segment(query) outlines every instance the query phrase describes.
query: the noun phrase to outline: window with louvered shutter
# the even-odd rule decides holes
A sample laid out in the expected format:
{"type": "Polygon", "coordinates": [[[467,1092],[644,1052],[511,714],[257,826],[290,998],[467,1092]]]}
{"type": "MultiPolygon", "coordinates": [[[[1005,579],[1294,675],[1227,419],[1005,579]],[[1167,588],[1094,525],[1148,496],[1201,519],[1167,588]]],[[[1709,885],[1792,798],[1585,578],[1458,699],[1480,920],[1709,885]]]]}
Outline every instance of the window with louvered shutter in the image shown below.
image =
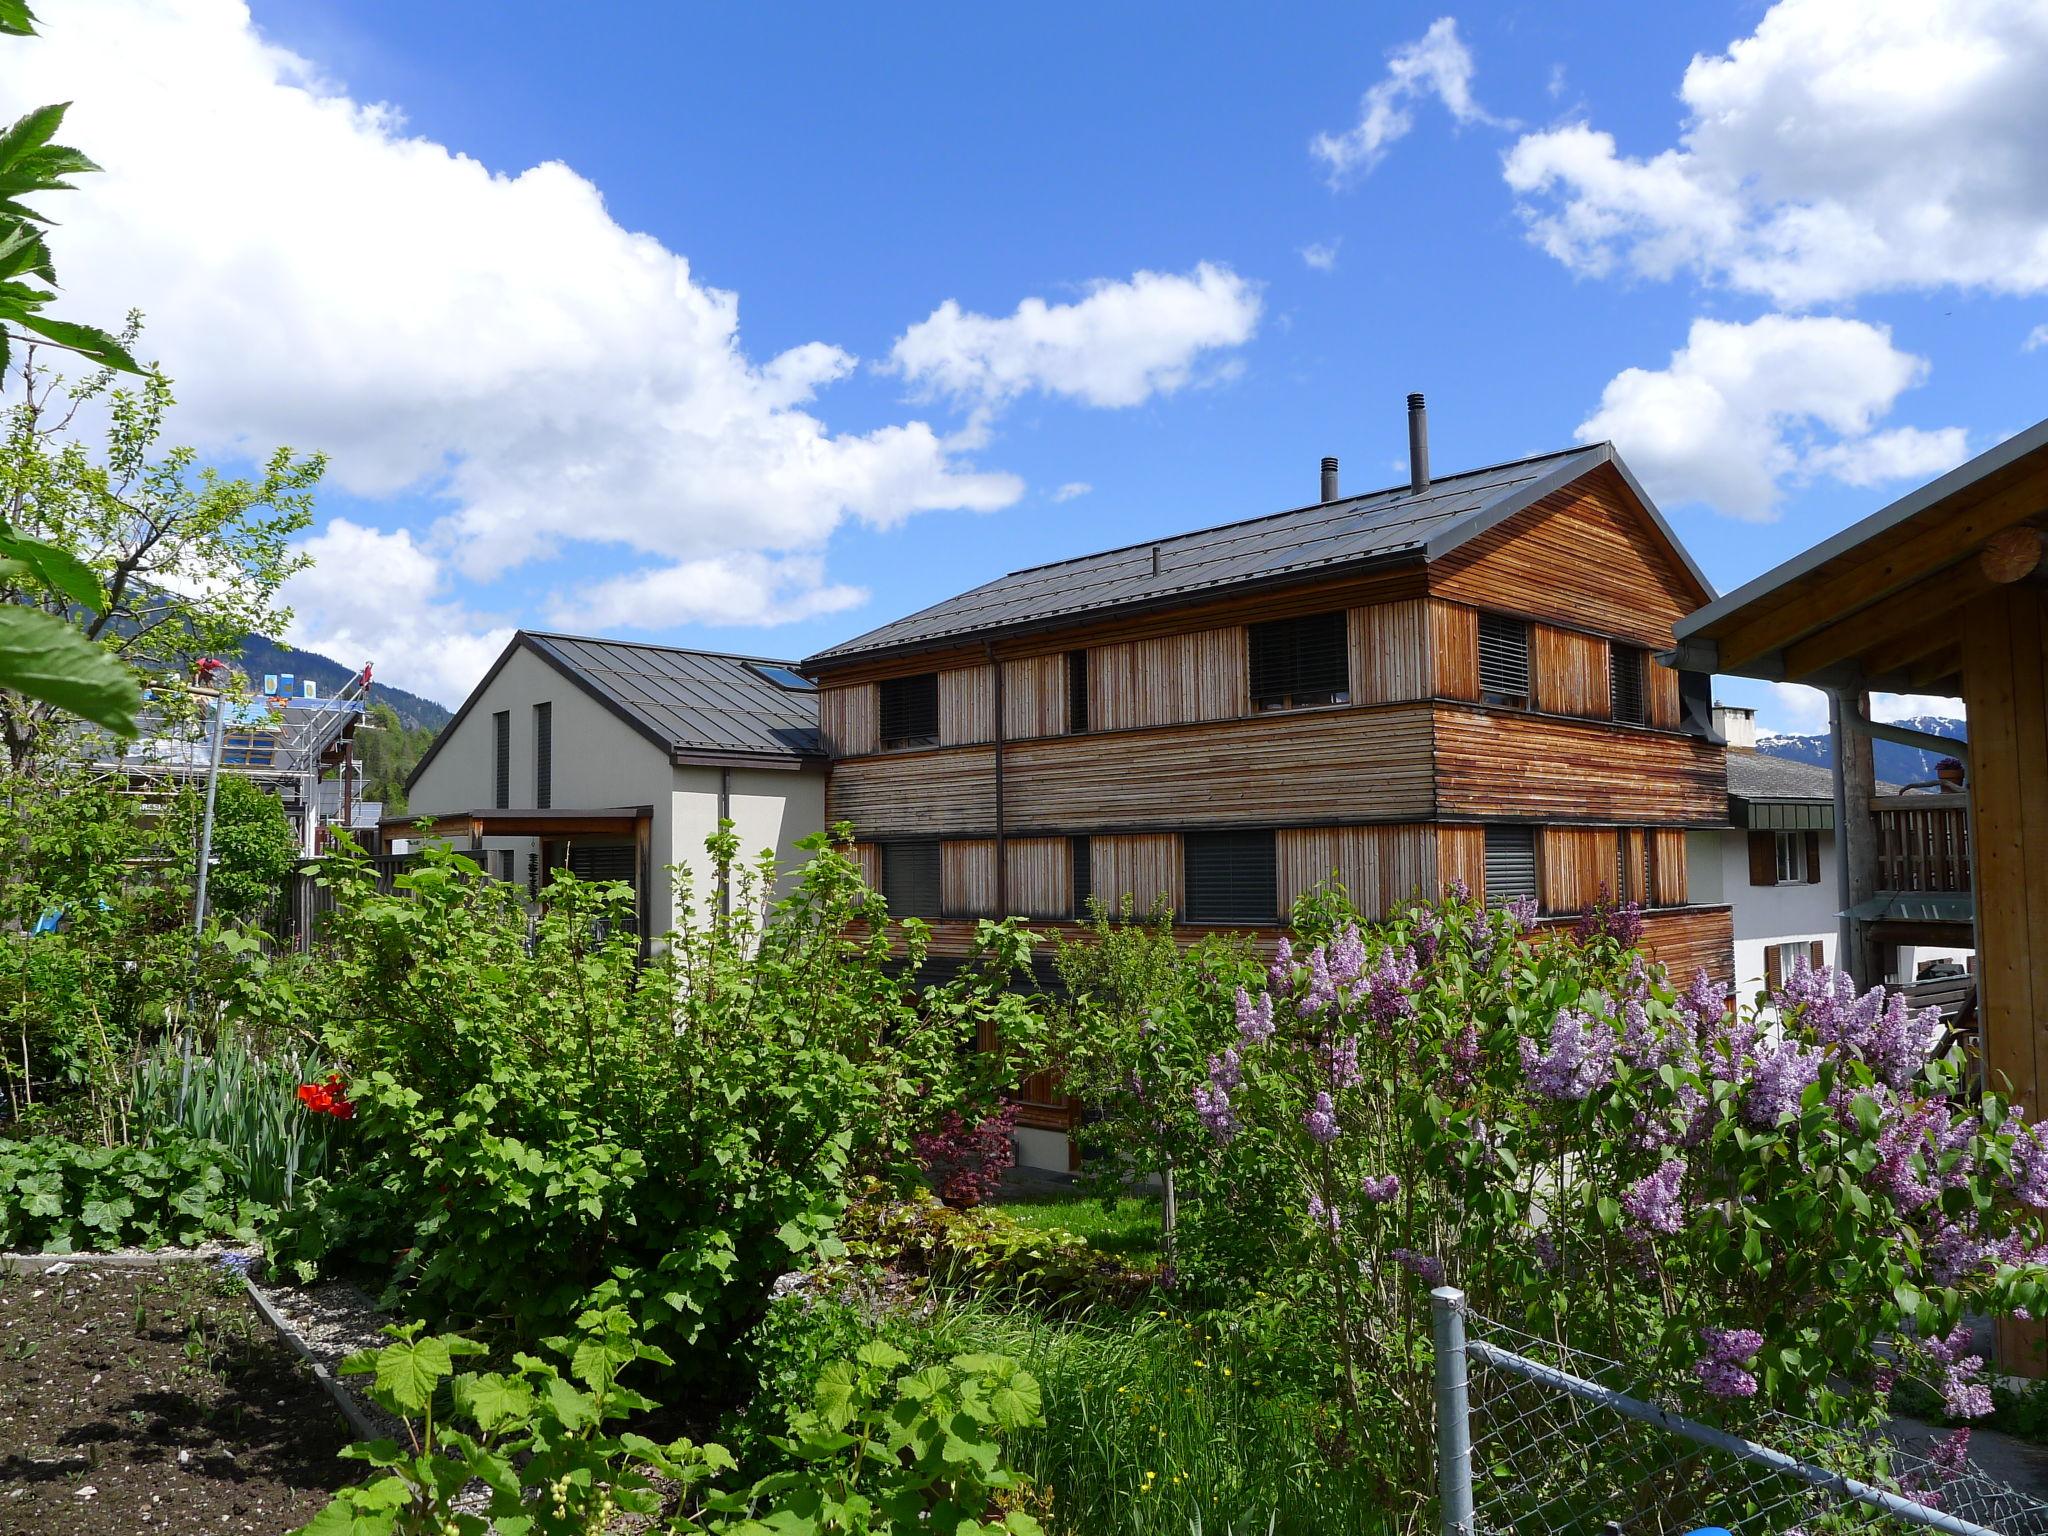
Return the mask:
{"type": "Polygon", "coordinates": [[[1084,835],[1069,838],[1072,873],[1072,913],[1076,919],[1085,920],[1089,913],[1089,902],[1093,895],[1091,847],[1090,839],[1084,835]]]}
{"type": "Polygon", "coordinates": [[[1485,898],[1489,904],[1498,904],[1522,897],[1538,897],[1536,841],[1535,829],[1530,827],[1488,827],[1485,831],[1484,850],[1485,898]]]}
{"type": "Polygon", "coordinates": [[[501,711],[493,713],[494,785],[494,808],[508,808],[510,804],[510,711],[501,711]]]}
{"type": "Polygon", "coordinates": [[[1646,653],[1640,648],[1617,643],[1610,646],[1610,673],[1612,718],[1618,722],[1638,724],[1646,723],[1646,682],[1645,677],[1646,653]]]}
{"type": "Polygon", "coordinates": [[[937,745],[939,738],[938,674],[931,672],[908,677],[883,679],[878,686],[879,726],[880,745],[885,749],[937,745]]]}
{"type": "Polygon", "coordinates": [[[1183,840],[1186,918],[1191,922],[1271,925],[1279,918],[1275,836],[1269,831],[1187,832],[1183,840]]]}
{"type": "Polygon", "coordinates": [[[941,845],[936,839],[881,844],[882,893],[892,917],[938,918],[941,912],[941,845]]]}
{"type": "Polygon", "coordinates": [[[541,702],[534,706],[533,720],[535,744],[535,806],[542,809],[551,808],[552,741],[551,702],[541,702]]]}
{"type": "Polygon", "coordinates": [[[1088,653],[1084,650],[1075,650],[1066,654],[1069,714],[1068,730],[1072,734],[1086,733],[1090,728],[1089,710],[1088,653]]]}
{"type": "Polygon", "coordinates": [[[580,879],[590,881],[616,881],[637,885],[637,849],[632,844],[577,844],[571,845],[567,862],[570,872],[580,879]]]}
{"type": "Polygon", "coordinates": [[[1248,631],[1251,706],[1257,711],[1312,707],[1350,702],[1346,612],[1341,611],[1252,624],[1248,631]]]}
{"type": "Polygon", "coordinates": [[[1480,613],[1477,623],[1480,691],[1484,702],[1526,707],[1530,700],[1530,627],[1525,621],[1495,614],[1480,613]]]}

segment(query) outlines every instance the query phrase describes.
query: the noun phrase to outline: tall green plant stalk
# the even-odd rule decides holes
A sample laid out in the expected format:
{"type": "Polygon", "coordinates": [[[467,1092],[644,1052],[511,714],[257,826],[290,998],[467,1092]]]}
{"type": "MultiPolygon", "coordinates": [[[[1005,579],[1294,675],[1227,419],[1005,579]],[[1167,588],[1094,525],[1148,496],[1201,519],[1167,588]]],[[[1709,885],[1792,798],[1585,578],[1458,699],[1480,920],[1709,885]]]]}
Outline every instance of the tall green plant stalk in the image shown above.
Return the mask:
{"type": "Polygon", "coordinates": [[[329,1117],[307,1113],[296,1097],[299,1084],[325,1077],[328,1063],[293,1049],[260,1051],[237,1035],[221,1039],[210,1051],[201,1049],[190,1031],[163,1039],[137,1061],[123,1106],[130,1137],[146,1144],[172,1127],[198,1139],[219,1143],[235,1155],[242,1169],[240,1195],[280,1209],[292,1203],[303,1180],[319,1175],[326,1163],[333,1122],[329,1117]]]}

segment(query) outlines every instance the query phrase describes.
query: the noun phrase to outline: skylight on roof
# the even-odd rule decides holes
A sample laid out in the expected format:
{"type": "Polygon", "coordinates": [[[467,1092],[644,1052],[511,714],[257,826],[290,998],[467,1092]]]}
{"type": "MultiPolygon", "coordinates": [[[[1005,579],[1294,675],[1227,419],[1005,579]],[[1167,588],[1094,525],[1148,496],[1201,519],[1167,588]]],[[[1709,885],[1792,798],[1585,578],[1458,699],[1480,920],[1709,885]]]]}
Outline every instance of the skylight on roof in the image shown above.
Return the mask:
{"type": "Polygon", "coordinates": [[[748,670],[776,686],[789,691],[808,692],[815,691],[815,683],[788,666],[767,662],[749,661],[744,664],[748,670]]]}

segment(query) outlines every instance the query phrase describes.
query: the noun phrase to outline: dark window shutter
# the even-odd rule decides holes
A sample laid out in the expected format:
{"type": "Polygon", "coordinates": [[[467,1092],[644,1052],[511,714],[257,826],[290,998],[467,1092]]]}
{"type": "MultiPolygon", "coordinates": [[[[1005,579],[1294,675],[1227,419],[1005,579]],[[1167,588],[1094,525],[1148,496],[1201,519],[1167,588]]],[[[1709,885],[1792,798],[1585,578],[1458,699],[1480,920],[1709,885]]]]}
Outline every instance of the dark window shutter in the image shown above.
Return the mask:
{"type": "Polygon", "coordinates": [[[1643,842],[1642,896],[1641,905],[1647,908],[1657,904],[1656,867],[1656,841],[1652,830],[1645,828],[1643,842]]]}
{"type": "Polygon", "coordinates": [[[881,844],[882,892],[892,916],[930,918],[941,916],[941,847],[937,839],[881,844]]]}
{"type": "Polygon", "coordinates": [[[925,746],[938,744],[939,735],[938,676],[933,672],[907,677],[883,679],[878,686],[880,743],[884,747],[925,746]]]}
{"type": "Polygon", "coordinates": [[[592,881],[618,881],[637,886],[637,850],[633,845],[582,844],[571,845],[567,862],[570,873],[580,879],[592,881]]]}
{"type": "Polygon", "coordinates": [[[1068,730],[1073,734],[1086,733],[1090,728],[1089,712],[1088,653],[1084,650],[1075,650],[1066,654],[1069,716],[1068,730]]]}
{"type": "Polygon", "coordinates": [[[1640,724],[1645,723],[1645,652],[1639,648],[1617,643],[1610,646],[1611,715],[1617,722],[1640,724]]]}
{"type": "Polygon", "coordinates": [[[1820,880],[1820,863],[1819,832],[1815,830],[1807,830],[1804,835],[1805,843],[1806,883],[1817,884],[1820,880]]]}
{"type": "Polygon", "coordinates": [[[1085,920],[1088,915],[1089,902],[1093,894],[1091,846],[1090,839],[1084,835],[1069,838],[1072,870],[1072,914],[1077,919],[1085,920]]]}
{"type": "Polygon", "coordinates": [[[1484,836],[1484,898],[1489,903],[1502,903],[1521,897],[1535,897],[1539,895],[1535,828],[1510,826],[1486,828],[1484,836]]]}
{"type": "Polygon", "coordinates": [[[492,715],[494,738],[494,807],[502,809],[510,806],[510,711],[498,711],[492,715]]]}
{"type": "Polygon", "coordinates": [[[1810,942],[1809,949],[1809,962],[1812,969],[1818,970],[1825,965],[1825,946],[1823,941],[1815,940],[1810,942]]]}
{"type": "Polygon", "coordinates": [[[1270,925],[1278,920],[1278,896],[1275,836],[1271,831],[1231,831],[1223,832],[1192,832],[1183,836],[1187,916],[1191,922],[1270,925]]]}
{"type": "Polygon", "coordinates": [[[1348,668],[1348,621],[1346,611],[1340,611],[1252,624],[1248,631],[1250,699],[1254,708],[1264,710],[1348,702],[1350,695],[1348,668]]]}
{"type": "Polygon", "coordinates": [[[513,878],[514,868],[514,850],[501,850],[498,855],[499,877],[503,882],[510,884],[513,878]]]}
{"type": "Polygon", "coordinates": [[[1489,702],[1527,706],[1530,696],[1530,630],[1525,621],[1491,613],[1480,613],[1477,623],[1481,695],[1489,702]]]}
{"type": "Polygon", "coordinates": [[[1753,886],[1770,886],[1776,884],[1776,850],[1775,833],[1751,830],[1748,834],[1749,883],[1753,886]]]}
{"type": "Polygon", "coordinates": [[[551,807],[552,741],[551,702],[542,702],[534,706],[535,764],[535,804],[537,808],[546,809],[551,807]]]}
{"type": "Polygon", "coordinates": [[[1767,991],[1776,992],[1781,987],[1783,980],[1783,972],[1780,946],[1770,944],[1765,951],[1765,983],[1767,991]]]}

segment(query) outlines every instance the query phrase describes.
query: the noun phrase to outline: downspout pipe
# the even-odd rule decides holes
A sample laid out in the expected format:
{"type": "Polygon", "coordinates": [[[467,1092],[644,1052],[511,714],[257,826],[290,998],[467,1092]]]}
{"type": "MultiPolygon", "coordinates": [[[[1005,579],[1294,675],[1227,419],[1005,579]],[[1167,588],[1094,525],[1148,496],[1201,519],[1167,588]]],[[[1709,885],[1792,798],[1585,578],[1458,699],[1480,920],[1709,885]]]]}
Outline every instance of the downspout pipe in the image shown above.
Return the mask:
{"type": "Polygon", "coordinates": [[[1827,693],[1829,709],[1831,781],[1835,828],[1835,860],[1837,873],[1838,923],[1836,962],[1838,970],[1850,971],[1854,927],[1851,915],[1851,876],[1848,849],[1849,842],[1845,770],[1846,714],[1844,696],[1831,688],[1827,693]]]}
{"type": "MultiPolygon", "coordinates": [[[[1007,867],[1005,798],[1004,667],[991,641],[984,644],[992,674],[992,719],[994,798],[994,841],[996,917],[1000,919],[1009,913],[1007,867]]],[[[1153,553],[1156,568],[1158,554],[1156,544],[1153,553]]]]}

